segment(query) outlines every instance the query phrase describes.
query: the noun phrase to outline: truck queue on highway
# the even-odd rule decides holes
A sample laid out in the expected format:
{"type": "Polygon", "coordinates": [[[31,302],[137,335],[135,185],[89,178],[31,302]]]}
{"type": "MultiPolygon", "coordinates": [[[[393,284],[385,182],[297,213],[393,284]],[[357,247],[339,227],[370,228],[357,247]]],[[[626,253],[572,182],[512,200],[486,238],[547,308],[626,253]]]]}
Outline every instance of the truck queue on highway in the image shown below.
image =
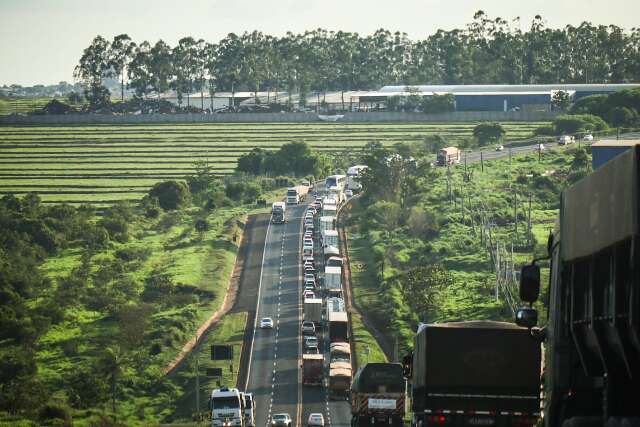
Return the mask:
{"type": "MultiPolygon", "coordinates": [[[[426,324],[420,324],[414,337],[413,350],[399,363],[367,363],[353,375],[354,358],[349,321],[344,298],[343,256],[336,227],[336,215],[344,198],[343,193],[348,180],[342,175],[329,176],[325,182],[326,194],[317,196],[305,211],[300,259],[304,288],[301,300],[303,315],[301,331],[304,341],[300,364],[303,387],[325,387],[331,399],[350,400],[351,426],[402,426],[410,407],[412,427],[439,426],[462,426],[531,427],[542,422],[548,427],[640,427],[640,274],[640,148],[636,147],[562,192],[559,222],[548,243],[551,270],[547,319],[544,327],[538,328],[538,313],[533,307],[540,291],[539,258],[521,271],[520,297],[530,305],[517,311],[515,324],[484,320],[426,324]]],[[[250,416],[241,411],[243,399],[234,397],[232,405],[220,406],[212,394],[214,419],[212,426],[245,425],[250,416]]],[[[272,223],[284,222],[285,203],[273,203],[272,223]]],[[[313,413],[309,418],[309,425],[321,421],[324,426],[323,413],[313,413]]]]}

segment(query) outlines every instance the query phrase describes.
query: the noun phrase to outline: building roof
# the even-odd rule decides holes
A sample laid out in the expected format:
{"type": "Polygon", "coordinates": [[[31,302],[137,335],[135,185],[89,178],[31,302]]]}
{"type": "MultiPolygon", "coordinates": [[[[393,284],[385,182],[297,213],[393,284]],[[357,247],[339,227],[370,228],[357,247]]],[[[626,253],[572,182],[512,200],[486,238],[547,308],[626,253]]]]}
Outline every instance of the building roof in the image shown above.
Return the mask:
{"type": "Polygon", "coordinates": [[[638,145],[640,145],[640,139],[622,139],[618,140],[600,140],[592,144],[592,147],[628,147],[638,145]]]}
{"type": "MultiPolygon", "coordinates": [[[[548,92],[561,90],[566,91],[610,92],[626,89],[640,88],[640,83],[629,83],[627,84],[541,84],[519,85],[417,85],[409,86],[423,92],[453,93],[472,92],[494,93],[501,92],[548,92]]],[[[378,92],[404,92],[407,86],[384,86],[378,92]]]]}

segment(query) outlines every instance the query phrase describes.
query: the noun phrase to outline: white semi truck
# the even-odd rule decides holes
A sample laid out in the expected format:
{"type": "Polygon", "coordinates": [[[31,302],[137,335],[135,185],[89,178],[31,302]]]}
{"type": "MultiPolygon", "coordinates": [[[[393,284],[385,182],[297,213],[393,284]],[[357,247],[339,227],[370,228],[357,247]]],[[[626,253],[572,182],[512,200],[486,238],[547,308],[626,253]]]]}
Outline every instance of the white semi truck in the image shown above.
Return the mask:
{"type": "Polygon", "coordinates": [[[243,397],[237,388],[231,388],[221,387],[223,388],[213,390],[210,397],[209,404],[211,412],[211,427],[245,427],[244,418],[244,406],[243,397]]]}

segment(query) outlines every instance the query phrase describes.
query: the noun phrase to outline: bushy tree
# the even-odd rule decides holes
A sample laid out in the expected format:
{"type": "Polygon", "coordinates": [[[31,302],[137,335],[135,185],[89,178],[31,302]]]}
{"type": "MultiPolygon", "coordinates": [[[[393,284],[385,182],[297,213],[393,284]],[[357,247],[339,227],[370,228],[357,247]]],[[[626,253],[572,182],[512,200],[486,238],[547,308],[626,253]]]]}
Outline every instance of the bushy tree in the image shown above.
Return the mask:
{"type": "Polygon", "coordinates": [[[569,93],[565,91],[559,90],[554,93],[551,100],[552,104],[557,110],[561,111],[565,111],[569,108],[571,100],[569,93]]]}
{"type": "Polygon", "coordinates": [[[482,123],[475,126],[473,130],[473,134],[475,138],[476,138],[480,145],[484,145],[492,143],[496,143],[500,141],[505,136],[506,132],[503,126],[499,123],[482,123]]]}
{"type": "Polygon", "coordinates": [[[423,97],[420,107],[423,113],[433,114],[440,113],[451,112],[455,110],[455,98],[453,94],[449,94],[437,95],[435,94],[431,96],[427,96],[423,97]]]}
{"type": "Polygon", "coordinates": [[[169,210],[177,210],[189,205],[191,202],[191,194],[188,186],[184,182],[171,180],[157,183],[153,186],[149,192],[149,197],[157,197],[160,207],[166,211],[169,210]]]}

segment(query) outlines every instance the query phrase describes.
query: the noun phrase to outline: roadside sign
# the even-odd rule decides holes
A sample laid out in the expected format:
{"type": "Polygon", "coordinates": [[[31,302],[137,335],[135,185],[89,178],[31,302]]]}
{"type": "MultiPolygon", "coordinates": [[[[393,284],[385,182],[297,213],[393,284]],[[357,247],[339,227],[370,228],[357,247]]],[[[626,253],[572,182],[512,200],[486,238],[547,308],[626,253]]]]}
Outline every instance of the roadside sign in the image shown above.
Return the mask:
{"type": "Polygon", "coordinates": [[[211,345],[211,360],[233,360],[233,347],[224,345],[211,345]]]}

